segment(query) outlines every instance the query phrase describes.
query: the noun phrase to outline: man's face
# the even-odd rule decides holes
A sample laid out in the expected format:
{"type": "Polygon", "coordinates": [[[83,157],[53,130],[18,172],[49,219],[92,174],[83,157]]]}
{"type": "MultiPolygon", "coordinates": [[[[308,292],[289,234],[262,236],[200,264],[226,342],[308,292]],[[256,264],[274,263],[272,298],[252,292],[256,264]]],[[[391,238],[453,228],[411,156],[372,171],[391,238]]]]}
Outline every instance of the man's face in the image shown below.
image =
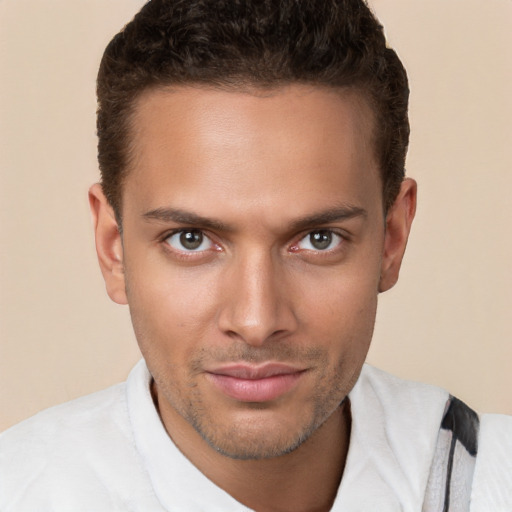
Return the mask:
{"type": "Polygon", "coordinates": [[[138,342],[155,382],[161,414],[167,426],[173,423],[195,431],[220,452],[236,458],[262,458],[283,454],[297,447],[331,416],[357,379],[370,344],[375,317],[385,235],[381,183],[372,143],[372,114],[363,100],[353,93],[296,85],[271,91],[233,92],[191,87],[147,92],[139,99],[133,121],[133,163],[123,190],[123,260],[127,297],[138,342]]]}

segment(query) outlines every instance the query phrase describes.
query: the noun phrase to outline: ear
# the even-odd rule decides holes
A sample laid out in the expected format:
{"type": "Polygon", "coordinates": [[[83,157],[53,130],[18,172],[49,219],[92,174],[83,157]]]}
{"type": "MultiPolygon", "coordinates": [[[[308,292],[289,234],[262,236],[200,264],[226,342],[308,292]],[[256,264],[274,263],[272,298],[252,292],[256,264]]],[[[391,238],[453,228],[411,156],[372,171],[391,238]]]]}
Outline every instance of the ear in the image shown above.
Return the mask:
{"type": "Polygon", "coordinates": [[[385,234],[383,255],[381,265],[381,275],[379,285],[379,292],[386,291],[395,285],[398,279],[401,264],[416,209],[417,189],[417,184],[413,179],[407,178],[402,182],[400,191],[394,203],[388,212],[386,219],[386,230],[385,234]]]}
{"type": "Polygon", "coordinates": [[[123,249],[121,236],[114,212],[103,193],[101,185],[98,183],[92,186],[89,190],[89,200],[93,221],[95,233],[96,250],[100,266],[106,286],[107,293],[112,300],[119,304],[127,304],[123,258],[123,249]]]}

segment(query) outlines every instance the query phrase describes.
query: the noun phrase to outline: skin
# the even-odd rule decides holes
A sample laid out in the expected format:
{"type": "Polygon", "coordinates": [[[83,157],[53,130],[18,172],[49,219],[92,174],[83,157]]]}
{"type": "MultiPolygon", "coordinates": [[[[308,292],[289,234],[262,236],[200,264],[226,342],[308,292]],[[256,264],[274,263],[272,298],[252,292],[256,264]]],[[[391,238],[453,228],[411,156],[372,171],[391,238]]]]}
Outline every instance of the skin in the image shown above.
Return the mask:
{"type": "Polygon", "coordinates": [[[146,91],[137,101],[133,123],[133,158],[123,190],[122,236],[99,184],[90,189],[98,255],[109,296],[117,303],[128,304],[139,345],[154,379],[153,392],[165,428],[179,448],[205,475],[241,502],[258,511],[305,511],[330,510],[341,478],[350,436],[350,409],[345,398],[359,376],[372,337],[378,293],[395,285],[415,209],[416,183],[405,179],[395,204],[385,216],[383,209],[382,186],[373,146],[373,114],[358,93],[303,85],[293,85],[269,91],[249,90],[240,91],[187,87],[146,91]],[[255,402],[239,400],[225,394],[212,376],[220,365],[242,364],[257,367],[275,362],[297,370],[297,378],[289,389],[275,398],[255,402]],[[201,242],[195,251],[183,245],[185,233],[201,242]],[[317,244],[312,236],[320,237],[326,244],[317,244]]]}

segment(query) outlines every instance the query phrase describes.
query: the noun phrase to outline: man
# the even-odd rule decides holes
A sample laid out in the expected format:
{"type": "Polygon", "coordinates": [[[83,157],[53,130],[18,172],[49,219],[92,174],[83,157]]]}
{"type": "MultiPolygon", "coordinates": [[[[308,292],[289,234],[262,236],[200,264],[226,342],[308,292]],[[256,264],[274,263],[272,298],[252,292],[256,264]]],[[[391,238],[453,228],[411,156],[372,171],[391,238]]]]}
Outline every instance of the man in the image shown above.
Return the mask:
{"type": "Polygon", "coordinates": [[[506,418],[482,417],[440,389],[404,382],[363,365],[372,335],[378,295],[395,285],[416,208],[416,183],[403,175],[408,136],[406,73],[393,50],[386,48],[382,29],[364,3],[355,0],[259,2],[152,0],[105,50],[98,78],[98,143],[102,182],[89,189],[98,256],[109,296],[116,302],[129,305],[136,337],[144,357],[126,383],[43,413],[5,433],[0,440],[1,510],[234,510],[285,511],[372,510],[508,510],[511,488],[496,470],[506,464],[507,446],[512,423],[506,418]]]}

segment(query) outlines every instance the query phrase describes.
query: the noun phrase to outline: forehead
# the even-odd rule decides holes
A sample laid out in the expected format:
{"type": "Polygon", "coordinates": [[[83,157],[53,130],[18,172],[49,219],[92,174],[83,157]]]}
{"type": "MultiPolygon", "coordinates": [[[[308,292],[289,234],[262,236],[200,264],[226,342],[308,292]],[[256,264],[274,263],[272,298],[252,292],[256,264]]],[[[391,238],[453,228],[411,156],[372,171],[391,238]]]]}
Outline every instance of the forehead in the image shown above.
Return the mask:
{"type": "Polygon", "coordinates": [[[292,216],[294,212],[306,208],[315,209],[320,201],[336,203],[369,201],[368,194],[379,209],[381,204],[381,184],[374,153],[372,112],[362,96],[353,91],[302,85],[293,85],[270,90],[223,90],[199,87],[148,90],[137,100],[131,122],[131,150],[132,158],[123,196],[123,207],[156,208],[172,203],[178,207],[190,207],[190,202],[195,201],[195,208],[221,208],[219,201],[224,201],[222,208],[235,210],[260,205],[273,212],[285,210],[292,216]]]}

